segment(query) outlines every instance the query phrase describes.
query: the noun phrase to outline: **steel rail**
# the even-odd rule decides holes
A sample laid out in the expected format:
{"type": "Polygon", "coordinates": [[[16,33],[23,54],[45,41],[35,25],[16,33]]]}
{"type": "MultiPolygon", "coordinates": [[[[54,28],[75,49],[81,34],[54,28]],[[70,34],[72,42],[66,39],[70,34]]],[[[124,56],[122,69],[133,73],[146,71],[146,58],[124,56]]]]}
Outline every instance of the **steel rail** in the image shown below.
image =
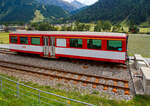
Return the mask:
{"type": "MultiPolygon", "coordinates": [[[[129,91],[130,90],[129,87],[124,87],[116,85],[105,84],[103,83],[88,81],[79,79],[67,77],[65,76],[56,75],[52,74],[49,74],[41,72],[32,71],[28,69],[25,69],[14,67],[3,65],[0,64],[0,66],[5,68],[14,69],[20,71],[29,72],[30,73],[37,74],[41,75],[48,76],[60,79],[65,79],[69,81],[70,80],[71,80],[84,83],[95,85],[100,85],[113,88],[123,89],[124,90],[128,90],[129,91]]],[[[109,78],[109,80],[115,81],[113,79],[109,78]]],[[[81,74],[84,76],[87,76],[85,75],[81,74]]],[[[106,79],[108,80],[107,77],[106,79]]],[[[126,81],[125,83],[127,83],[126,81]]]]}
{"type": "Polygon", "coordinates": [[[64,73],[73,74],[80,75],[81,76],[92,77],[106,80],[111,80],[115,81],[120,82],[128,83],[128,80],[124,80],[115,78],[111,78],[103,76],[101,76],[86,74],[80,73],[67,71],[62,69],[60,70],[52,68],[48,68],[40,66],[30,65],[18,63],[5,61],[0,60],[0,62],[5,63],[3,62],[10,64],[19,65],[29,67],[42,69],[47,70],[55,71],[64,73]]]}

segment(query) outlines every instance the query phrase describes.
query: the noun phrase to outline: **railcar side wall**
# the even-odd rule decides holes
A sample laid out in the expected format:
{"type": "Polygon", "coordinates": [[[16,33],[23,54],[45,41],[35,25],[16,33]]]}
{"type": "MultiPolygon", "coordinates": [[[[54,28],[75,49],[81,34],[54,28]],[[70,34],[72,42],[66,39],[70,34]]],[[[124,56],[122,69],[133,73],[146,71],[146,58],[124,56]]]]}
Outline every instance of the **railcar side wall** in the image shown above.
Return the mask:
{"type": "MultiPolygon", "coordinates": [[[[64,57],[75,58],[91,60],[104,61],[110,62],[125,63],[127,57],[126,56],[127,49],[127,45],[126,41],[127,39],[112,38],[93,38],[83,37],[85,38],[77,37],[61,37],[55,36],[55,56],[58,57],[64,57]],[[88,48],[88,42],[90,42],[89,39],[95,39],[95,43],[97,39],[98,40],[101,40],[101,48],[99,49],[88,48]],[[122,46],[117,50],[113,50],[113,49],[108,50],[108,42],[110,41],[120,41],[120,42],[122,46]],[[71,39],[81,39],[82,45],[81,47],[71,47],[71,39]],[[65,47],[61,46],[63,45],[61,40],[60,42],[59,38],[60,39],[66,39],[63,41],[67,41],[65,43],[65,47]],[[57,40],[59,40],[58,42],[60,43],[58,47],[57,40]]],[[[28,35],[23,34],[23,35],[16,34],[11,35],[11,33],[9,38],[10,40],[10,48],[12,51],[23,52],[28,53],[39,54],[42,56],[44,55],[43,48],[44,50],[43,36],[47,36],[49,37],[53,36],[54,38],[54,35],[40,35],[42,36],[36,35],[32,36],[27,34],[28,35]],[[36,45],[32,44],[31,40],[33,40],[30,38],[40,38],[40,44],[36,45]],[[21,44],[21,37],[25,38],[26,36],[27,38],[27,44],[21,44]],[[13,36],[14,42],[12,42],[11,36],[13,36]],[[15,38],[16,37],[18,38],[15,38]]],[[[111,42],[110,42],[110,44],[114,44],[111,42]]],[[[49,46],[51,45],[49,44],[48,44],[49,46]]]]}

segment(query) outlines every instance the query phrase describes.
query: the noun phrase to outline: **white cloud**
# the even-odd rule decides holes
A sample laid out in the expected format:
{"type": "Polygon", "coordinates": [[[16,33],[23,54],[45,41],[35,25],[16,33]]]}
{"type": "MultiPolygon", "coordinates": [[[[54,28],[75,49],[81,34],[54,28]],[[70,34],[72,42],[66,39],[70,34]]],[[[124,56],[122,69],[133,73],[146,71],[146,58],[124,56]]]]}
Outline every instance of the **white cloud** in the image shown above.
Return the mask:
{"type": "MultiPolygon", "coordinates": [[[[89,5],[93,4],[99,0],[76,0],[84,4],[89,5]]],[[[66,1],[71,2],[75,0],[63,0],[66,1]]]]}
{"type": "Polygon", "coordinates": [[[73,0],[62,0],[64,1],[71,2],[75,0],[73,0]]]}

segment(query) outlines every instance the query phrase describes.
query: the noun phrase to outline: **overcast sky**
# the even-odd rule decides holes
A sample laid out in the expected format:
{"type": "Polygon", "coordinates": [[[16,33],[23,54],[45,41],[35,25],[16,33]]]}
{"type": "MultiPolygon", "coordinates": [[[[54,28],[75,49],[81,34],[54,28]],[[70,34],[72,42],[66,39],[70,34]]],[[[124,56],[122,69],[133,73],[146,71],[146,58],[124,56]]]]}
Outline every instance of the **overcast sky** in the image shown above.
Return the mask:
{"type": "MultiPolygon", "coordinates": [[[[99,0],[76,0],[87,5],[90,5],[96,2],[97,1],[99,0]]],[[[65,0],[63,1],[67,1],[70,2],[74,0],[65,0]]]]}

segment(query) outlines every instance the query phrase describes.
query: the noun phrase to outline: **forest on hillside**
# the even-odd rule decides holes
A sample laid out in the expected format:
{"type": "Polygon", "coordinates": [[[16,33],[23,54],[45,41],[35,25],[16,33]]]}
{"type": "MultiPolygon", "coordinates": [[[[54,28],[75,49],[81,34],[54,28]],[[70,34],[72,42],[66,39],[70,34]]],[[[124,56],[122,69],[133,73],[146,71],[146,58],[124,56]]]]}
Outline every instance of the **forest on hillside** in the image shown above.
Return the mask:
{"type": "Polygon", "coordinates": [[[121,23],[123,21],[129,22],[137,25],[143,22],[148,21],[150,22],[149,18],[150,16],[150,0],[99,0],[98,2],[93,5],[86,8],[82,10],[73,16],[72,17],[73,20],[75,20],[83,22],[88,22],[100,20],[108,20],[114,23],[121,23]]]}

